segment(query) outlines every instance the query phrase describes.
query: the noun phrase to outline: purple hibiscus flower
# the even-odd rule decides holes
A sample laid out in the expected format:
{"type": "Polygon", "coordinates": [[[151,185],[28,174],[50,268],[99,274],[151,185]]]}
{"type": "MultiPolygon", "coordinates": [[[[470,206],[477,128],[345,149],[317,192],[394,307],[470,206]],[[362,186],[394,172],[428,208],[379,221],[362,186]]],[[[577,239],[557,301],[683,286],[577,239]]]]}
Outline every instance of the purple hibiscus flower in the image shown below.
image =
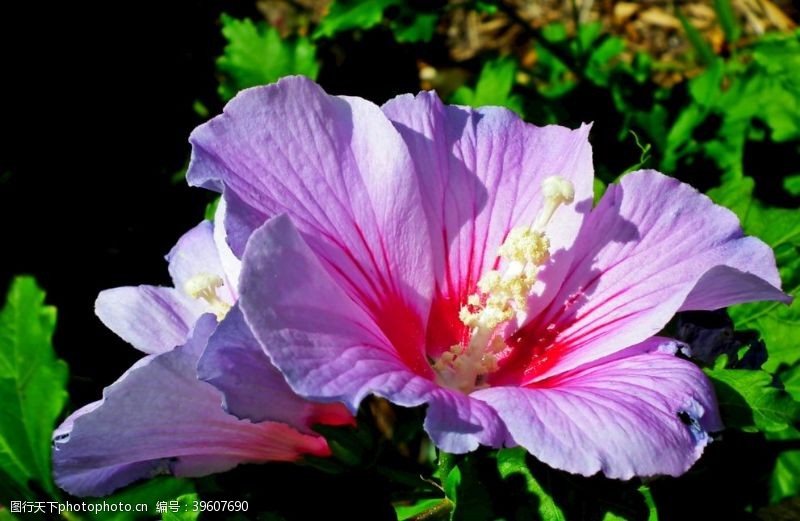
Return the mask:
{"type": "MultiPolygon", "coordinates": [[[[204,357],[223,359],[232,367],[247,367],[247,358],[263,348],[296,392],[315,401],[342,401],[354,412],[365,395],[376,394],[404,407],[427,404],[426,431],[440,449],[458,454],[486,445],[494,447],[520,445],[548,465],[587,476],[600,471],[612,478],[684,473],[701,454],[711,432],[722,428],[711,384],[694,364],[675,356],[677,342],[656,336],[677,311],[716,309],[744,301],[784,299],[772,251],[758,239],[744,236],[735,216],[689,186],[654,171],[633,172],[611,187],[592,209],[593,172],[587,125],[573,131],[559,126],[535,127],[502,108],[475,109],[443,105],[434,93],[399,96],[380,108],[360,98],[329,96],[310,80],[297,77],[240,93],[220,115],[193,131],[189,183],[224,192],[229,245],[243,259],[239,303],[245,321],[257,338],[234,350],[212,338],[204,357]]],[[[249,394],[231,371],[214,379],[234,412],[247,416],[268,396],[249,394]]]]}
{"type": "MultiPolygon", "coordinates": [[[[295,395],[265,355],[251,357],[251,367],[256,368],[258,379],[250,384],[271,394],[263,404],[271,421],[256,423],[227,414],[222,408],[223,398],[215,387],[197,379],[197,363],[210,337],[228,346],[235,346],[241,315],[235,307],[240,264],[225,244],[222,227],[205,221],[185,234],[167,257],[175,288],[145,286],[117,288],[101,292],[96,303],[96,313],[111,330],[147,354],[103,392],[103,398],[72,413],[54,433],[53,461],[56,484],[74,495],[104,495],[137,479],[167,473],[183,476],[200,476],[229,469],[245,462],[296,461],[306,454],[326,456],[331,453],[324,439],[309,430],[314,423],[347,424],[354,420],[341,405],[313,404],[295,395]],[[224,325],[217,326],[221,318],[227,317],[224,325]]],[[[226,368],[207,365],[206,371],[222,371],[226,368]]],[[[247,383],[247,374],[239,372],[237,376],[247,383]]]]}

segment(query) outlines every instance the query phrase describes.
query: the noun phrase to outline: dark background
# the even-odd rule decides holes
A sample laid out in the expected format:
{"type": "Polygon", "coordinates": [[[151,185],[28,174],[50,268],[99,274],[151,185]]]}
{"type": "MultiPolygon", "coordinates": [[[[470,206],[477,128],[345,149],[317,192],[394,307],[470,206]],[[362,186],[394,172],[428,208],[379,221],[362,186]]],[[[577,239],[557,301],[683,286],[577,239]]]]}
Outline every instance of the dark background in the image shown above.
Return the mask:
{"type": "MultiPolygon", "coordinates": [[[[102,390],[142,355],[104,327],[94,314],[94,301],[99,291],[116,286],[145,284],[170,285],[164,256],[183,233],[200,221],[213,194],[172,179],[185,166],[190,150],[187,139],[191,130],[204,121],[191,107],[199,99],[214,116],[222,109],[214,63],[225,47],[218,20],[222,11],[237,17],[262,18],[253,1],[194,1],[145,1],[85,6],[78,3],[43,4],[31,2],[1,3],[0,31],[3,72],[0,121],[4,138],[0,146],[0,253],[0,289],[3,295],[14,274],[33,274],[48,293],[47,302],[58,307],[59,318],[55,338],[56,352],[70,364],[70,409],[99,398],[102,390]]],[[[389,32],[372,31],[360,40],[339,38],[334,49],[321,42],[317,54],[324,66],[318,80],[330,93],[359,95],[380,103],[400,93],[418,91],[416,59],[446,53],[444,46],[396,46],[389,32]]]]}
{"type": "Polygon", "coordinates": [[[183,167],[189,155],[188,134],[202,119],[191,110],[194,99],[203,99],[214,112],[218,111],[214,59],[225,45],[217,26],[221,10],[240,16],[259,16],[252,2],[112,2],[90,7],[73,2],[47,6],[36,2],[3,3],[0,12],[3,64],[0,161],[0,221],[2,228],[0,283],[3,295],[13,274],[32,273],[48,293],[48,302],[58,307],[59,316],[54,347],[71,366],[70,409],[100,397],[101,389],[117,378],[141,354],[107,330],[93,314],[94,299],[100,290],[121,285],[170,284],[163,257],[182,233],[201,220],[211,194],[170,179],[183,167]]]}

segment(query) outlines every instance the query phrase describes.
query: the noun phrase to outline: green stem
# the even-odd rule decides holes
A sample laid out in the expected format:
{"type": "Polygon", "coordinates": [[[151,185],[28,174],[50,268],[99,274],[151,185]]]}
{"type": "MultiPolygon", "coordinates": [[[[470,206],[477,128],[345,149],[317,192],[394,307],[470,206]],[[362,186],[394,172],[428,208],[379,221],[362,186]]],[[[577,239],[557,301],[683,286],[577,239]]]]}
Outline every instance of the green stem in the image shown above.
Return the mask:
{"type": "Polygon", "coordinates": [[[407,519],[407,521],[426,521],[445,520],[449,518],[454,506],[453,502],[446,498],[435,505],[407,519]]]}

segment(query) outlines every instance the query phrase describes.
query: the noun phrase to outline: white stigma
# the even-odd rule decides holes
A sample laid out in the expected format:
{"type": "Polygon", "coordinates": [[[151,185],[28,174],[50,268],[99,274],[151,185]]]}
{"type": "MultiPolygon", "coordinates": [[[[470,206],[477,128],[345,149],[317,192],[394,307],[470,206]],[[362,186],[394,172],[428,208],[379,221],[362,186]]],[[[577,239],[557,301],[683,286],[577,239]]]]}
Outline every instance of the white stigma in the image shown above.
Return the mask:
{"type": "Polygon", "coordinates": [[[203,299],[208,305],[210,311],[214,313],[219,321],[223,319],[231,308],[231,305],[225,302],[218,297],[216,290],[224,285],[223,279],[217,275],[205,273],[199,273],[188,280],[183,287],[186,294],[195,299],[203,299]]]}
{"type": "Polygon", "coordinates": [[[574,197],[574,185],[568,180],[558,175],[543,180],[542,193],[545,199],[541,210],[531,227],[518,227],[511,230],[497,252],[499,256],[507,261],[505,271],[489,270],[478,282],[478,292],[469,296],[467,304],[460,309],[459,318],[470,330],[470,340],[468,345],[456,344],[443,353],[433,365],[440,384],[468,393],[481,386],[486,375],[498,369],[498,356],[506,347],[504,339],[497,331],[498,327],[516,317],[520,320],[525,317],[525,309],[540,269],[550,258],[550,241],[544,233],[544,229],[560,205],[573,203],[574,197]]]}
{"type": "Polygon", "coordinates": [[[570,204],[573,202],[575,193],[573,184],[568,180],[560,176],[552,176],[545,179],[542,184],[542,193],[545,199],[543,207],[532,228],[541,232],[548,223],[557,209],[562,204],[570,204]]]}

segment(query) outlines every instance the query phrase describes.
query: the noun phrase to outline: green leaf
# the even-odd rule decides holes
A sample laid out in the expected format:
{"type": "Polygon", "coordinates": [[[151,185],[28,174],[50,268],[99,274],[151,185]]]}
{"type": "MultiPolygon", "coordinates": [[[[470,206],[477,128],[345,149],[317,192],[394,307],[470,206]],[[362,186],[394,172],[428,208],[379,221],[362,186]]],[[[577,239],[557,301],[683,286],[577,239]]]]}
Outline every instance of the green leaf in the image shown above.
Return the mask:
{"type": "Polygon", "coordinates": [[[422,41],[426,42],[430,41],[434,33],[439,17],[437,13],[409,13],[410,21],[405,23],[401,20],[393,21],[390,26],[395,36],[396,41],[400,43],[413,43],[422,41]]]}
{"type": "Polygon", "coordinates": [[[55,422],[67,399],[66,386],[68,371],[66,364],[57,358],[51,343],[56,321],[55,307],[44,305],[45,295],[32,277],[20,276],[12,282],[5,306],[0,313],[0,421],[0,472],[2,479],[0,486],[0,503],[6,504],[9,499],[24,499],[20,496],[10,497],[9,493],[23,493],[26,498],[33,497],[28,481],[34,481],[54,498],[58,496],[51,477],[51,438],[55,422]]]}
{"type": "Polygon", "coordinates": [[[532,494],[530,503],[528,506],[531,512],[536,512],[542,520],[563,521],[567,518],[562,510],[532,474],[526,463],[526,452],[524,448],[518,447],[510,449],[503,449],[497,452],[497,461],[499,473],[503,479],[508,479],[514,475],[521,475],[525,480],[527,491],[532,494]]]}
{"type": "Polygon", "coordinates": [[[193,493],[194,485],[190,480],[167,477],[160,477],[129,486],[103,499],[95,500],[95,503],[122,503],[128,505],[147,504],[147,512],[99,512],[93,518],[102,521],[133,521],[143,519],[152,519],[156,511],[156,504],[161,501],[193,493]]]}
{"type": "MultiPolygon", "coordinates": [[[[776,461],[770,481],[770,502],[772,503],[800,494],[800,450],[791,450],[785,451],[779,455],[776,461]]],[[[793,427],[777,432],[767,434],[767,438],[772,441],[795,441],[800,440],[800,431],[793,427]]]]}
{"type": "Polygon", "coordinates": [[[796,401],[800,402],[800,364],[797,364],[789,369],[780,373],[780,379],[783,384],[784,388],[796,401]]]}
{"type": "Polygon", "coordinates": [[[401,0],[335,0],[331,5],[327,14],[322,20],[313,34],[314,39],[325,37],[329,38],[340,32],[355,29],[369,29],[382,22],[384,10],[390,6],[402,4],[401,0]]]}
{"type": "Polygon", "coordinates": [[[442,481],[446,496],[454,505],[451,517],[452,521],[482,521],[491,518],[492,511],[490,499],[476,467],[474,455],[469,455],[459,461],[459,462],[442,481]]]}
{"type": "Polygon", "coordinates": [[[596,206],[604,194],[608,186],[602,180],[595,176],[593,182],[593,193],[594,191],[593,204],[596,206]]]}
{"type": "Polygon", "coordinates": [[[16,521],[20,519],[12,514],[10,511],[5,508],[1,506],[0,507],[0,521],[16,521]]]}
{"type": "Polygon", "coordinates": [[[304,75],[315,80],[319,71],[319,64],[316,60],[316,47],[308,38],[300,37],[290,41],[282,39],[276,29],[263,22],[254,23],[249,19],[237,19],[224,14],[221,18],[222,24],[222,33],[227,41],[223,54],[217,60],[217,69],[223,78],[218,90],[221,97],[225,100],[232,98],[240,89],[272,83],[285,76],[295,74],[304,75]]]}
{"type": "MultiPolygon", "coordinates": [[[[800,211],[765,206],[753,197],[754,180],[747,177],[729,181],[717,188],[711,190],[707,193],[714,201],[731,209],[737,214],[746,233],[757,236],[769,245],[775,252],[784,288],[787,293],[796,295],[800,290],[800,211]]],[[[781,364],[792,365],[800,360],[800,353],[796,341],[796,333],[800,328],[800,299],[796,298],[790,306],[777,302],[764,302],[739,305],[729,308],[730,315],[738,329],[754,329],[759,331],[768,348],[769,357],[763,368],[774,372],[781,364]]]]}
{"type": "Polygon", "coordinates": [[[522,101],[520,97],[510,94],[513,88],[517,67],[516,62],[509,58],[500,58],[485,62],[476,85],[474,89],[464,86],[456,90],[451,99],[451,103],[478,107],[488,105],[507,107],[522,116],[522,101]]]}
{"type": "Polygon", "coordinates": [[[800,403],[796,402],[788,393],[772,385],[772,376],[767,372],[760,370],[726,369],[704,369],[714,384],[723,420],[726,426],[751,431],[776,432],[787,428],[800,417],[800,403]]]}
{"type": "Polygon", "coordinates": [[[783,181],[783,186],[786,191],[790,194],[794,196],[800,196],[800,174],[796,174],[785,178],[783,181]]]}
{"type": "Polygon", "coordinates": [[[741,34],[741,30],[732,7],[730,0],[714,0],[714,7],[719,21],[728,43],[733,43],[738,41],[741,34]]]}
{"type": "Polygon", "coordinates": [[[680,20],[686,34],[687,38],[696,51],[698,59],[701,63],[708,64],[712,63],[716,58],[716,57],[713,51],[702,35],[691,23],[681,11],[680,9],[676,8],[675,11],[677,16],[680,20]]]}
{"type": "Polygon", "coordinates": [[[214,219],[216,212],[221,200],[221,196],[219,196],[214,198],[214,200],[207,204],[204,213],[204,220],[214,221],[214,219]]]}
{"type": "Polygon", "coordinates": [[[200,511],[193,508],[195,502],[199,500],[198,495],[193,493],[181,495],[177,499],[178,505],[177,512],[174,512],[172,508],[162,514],[161,521],[194,521],[198,518],[200,511]]]}

